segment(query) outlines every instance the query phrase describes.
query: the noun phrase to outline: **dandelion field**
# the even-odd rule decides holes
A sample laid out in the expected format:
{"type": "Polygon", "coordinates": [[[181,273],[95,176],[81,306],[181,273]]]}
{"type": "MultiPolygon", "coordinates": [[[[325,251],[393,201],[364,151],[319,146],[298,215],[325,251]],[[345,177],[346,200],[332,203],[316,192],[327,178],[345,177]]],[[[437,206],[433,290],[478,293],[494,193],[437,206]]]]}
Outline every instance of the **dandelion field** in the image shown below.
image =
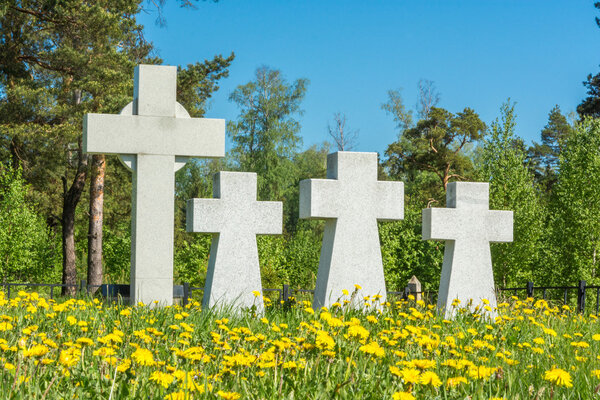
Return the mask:
{"type": "Polygon", "coordinates": [[[498,318],[493,322],[460,308],[455,320],[449,321],[437,315],[434,306],[411,299],[384,304],[380,311],[358,312],[336,303],[330,310],[313,310],[308,302],[299,302],[283,307],[268,304],[264,315],[201,312],[199,303],[154,309],[140,305],[133,307],[103,303],[97,299],[72,299],[56,302],[33,293],[19,292],[18,297],[7,300],[0,291],[0,392],[4,399],[252,399],[502,399],[597,399],[600,386],[600,324],[596,315],[579,315],[565,306],[552,306],[542,300],[512,298],[498,305],[498,318]]]}

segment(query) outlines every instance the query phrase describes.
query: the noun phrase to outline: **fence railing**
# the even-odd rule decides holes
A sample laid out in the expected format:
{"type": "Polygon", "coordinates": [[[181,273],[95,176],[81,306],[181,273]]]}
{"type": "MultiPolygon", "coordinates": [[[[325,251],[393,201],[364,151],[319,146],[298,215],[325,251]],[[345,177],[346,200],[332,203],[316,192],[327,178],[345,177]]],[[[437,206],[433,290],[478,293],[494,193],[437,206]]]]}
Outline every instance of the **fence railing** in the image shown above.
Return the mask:
{"type": "Polygon", "coordinates": [[[524,287],[499,288],[499,291],[513,292],[515,296],[521,291],[525,291],[527,297],[533,298],[535,293],[542,292],[542,298],[547,301],[548,297],[548,291],[562,291],[562,296],[563,304],[567,305],[569,301],[569,293],[576,292],[577,312],[585,312],[587,292],[591,292],[595,291],[596,296],[595,309],[596,314],[598,314],[600,307],[600,286],[596,285],[590,285],[588,286],[584,280],[580,280],[577,286],[534,286],[534,282],[527,282],[526,286],[524,287]]]}
{"type": "MultiPolygon", "coordinates": [[[[569,293],[576,292],[577,312],[585,312],[587,293],[595,291],[595,311],[597,315],[600,309],[600,285],[587,285],[585,280],[580,280],[577,286],[535,286],[533,282],[529,282],[523,287],[498,288],[498,293],[511,292],[516,296],[524,291],[527,297],[533,298],[535,294],[541,292],[543,300],[548,300],[548,291],[562,291],[562,300],[565,305],[569,303],[569,293]]],[[[99,294],[106,298],[121,297],[125,299],[129,298],[130,284],[114,284],[88,285],[85,279],[78,284],[18,283],[1,283],[0,287],[4,288],[7,298],[11,297],[11,288],[24,287],[50,287],[50,299],[55,298],[55,288],[75,287],[81,295],[90,294],[90,289],[99,288],[99,294]]],[[[295,289],[285,283],[281,288],[263,288],[263,293],[277,293],[278,303],[283,304],[289,303],[296,294],[305,294],[314,295],[314,289],[295,289]]],[[[180,299],[183,305],[187,305],[192,297],[194,291],[203,291],[204,287],[194,287],[186,282],[181,285],[174,285],[172,297],[180,299]]],[[[418,296],[431,296],[437,292],[431,291],[421,291],[419,286],[409,284],[401,291],[388,291],[386,295],[398,296],[406,300],[409,295],[418,296]]]]}

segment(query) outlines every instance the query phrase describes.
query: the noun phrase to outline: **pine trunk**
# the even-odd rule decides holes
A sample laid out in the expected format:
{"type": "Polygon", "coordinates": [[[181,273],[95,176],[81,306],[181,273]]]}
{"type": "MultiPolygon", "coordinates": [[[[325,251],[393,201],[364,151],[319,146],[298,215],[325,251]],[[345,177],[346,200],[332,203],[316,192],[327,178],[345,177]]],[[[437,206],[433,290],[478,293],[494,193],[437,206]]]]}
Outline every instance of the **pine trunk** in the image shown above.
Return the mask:
{"type": "Polygon", "coordinates": [[[88,248],[88,262],[87,279],[88,285],[94,285],[90,289],[92,294],[98,289],[95,285],[101,285],[103,278],[102,249],[103,209],[104,188],[105,166],[105,155],[93,155],[91,162],[89,213],[88,248]]]}
{"type": "Polygon", "coordinates": [[[87,155],[83,154],[82,149],[82,140],[80,136],[78,143],[78,161],[77,170],[71,187],[67,190],[67,180],[66,176],[62,177],[64,198],[63,202],[62,225],[63,271],[62,283],[71,286],[63,287],[62,294],[73,296],[77,290],[76,286],[77,282],[76,257],[74,236],[75,216],[75,212],[85,185],[87,169],[87,155]]]}

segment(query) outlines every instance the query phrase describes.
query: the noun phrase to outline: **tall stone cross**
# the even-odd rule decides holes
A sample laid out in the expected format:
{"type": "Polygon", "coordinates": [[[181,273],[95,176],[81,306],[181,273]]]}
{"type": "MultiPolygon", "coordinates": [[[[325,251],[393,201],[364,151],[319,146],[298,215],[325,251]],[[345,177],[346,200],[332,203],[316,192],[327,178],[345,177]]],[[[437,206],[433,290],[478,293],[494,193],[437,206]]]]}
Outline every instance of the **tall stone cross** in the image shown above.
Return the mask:
{"type": "Polygon", "coordinates": [[[481,311],[491,317],[495,317],[496,299],[490,247],[490,242],[511,242],[513,238],[513,211],[489,210],[489,183],[453,182],[447,185],[447,208],[425,208],[422,213],[422,239],[445,240],[445,249],[438,298],[438,308],[445,311],[446,318],[453,317],[454,309],[450,306],[455,299],[460,300],[460,306],[465,307],[472,301],[471,310],[477,306],[484,307],[483,300],[488,300],[492,311],[481,311]]]}
{"type": "Polygon", "coordinates": [[[376,153],[338,152],[327,155],[327,179],[309,179],[300,182],[300,218],[325,219],[325,227],[313,304],[314,309],[351,299],[352,293],[356,290],[351,304],[356,307],[363,305],[365,296],[370,296],[369,305],[378,305],[371,296],[379,295],[379,303],[386,302],[386,290],[377,221],[403,219],[404,209],[404,190],[402,182],[377,181],[378,162],[376,153]],[[350,294],[345,296],[344,290],[350,294]]]}
{"type": "Polygon", "coordinates": [[[283,209],[281,202],[257,201],[257,175],[253,173],[231,172],[218,172],[213,178],[213,199],[188,199],[186,220],[187,232],[207,232],[213,234],[203,298],[203,309],[218,307],[238,309],[255,306],[259,314],[263,311],[262,288],[256,237],[257,234],[281,234],[283,209]]]}
{"type": "Polygon", "coordinates": [[[184,108],[176,100],[177,68],[172,66],[138,65],[134,72],[134,100],[117,115],[107,114],[86,114],[84,121],[83,140],[85,153],[120,154],[122,160],[133,172],[131,266],[131,296],[132,304],[139,302],[150,304],[156,301],[163,305],[172,304],[173,296],[174,187],[174,172],[185,164],[187,157],[224,157],[224,120],[191,118],[184,108]]]}

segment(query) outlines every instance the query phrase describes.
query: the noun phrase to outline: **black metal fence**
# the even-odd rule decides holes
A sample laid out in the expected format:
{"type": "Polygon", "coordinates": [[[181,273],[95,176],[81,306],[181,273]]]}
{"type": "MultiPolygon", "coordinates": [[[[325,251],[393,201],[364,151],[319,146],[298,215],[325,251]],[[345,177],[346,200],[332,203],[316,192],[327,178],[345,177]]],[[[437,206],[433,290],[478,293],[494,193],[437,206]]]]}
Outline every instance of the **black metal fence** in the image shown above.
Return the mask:
{"type": "MultiPolygon", "coordinates": [[[[580,280],[577,286],[535,286],[533,282],[529,282],[523,287],[498,288],[498,293],[513,293],[516,297],[520,292],[525,292],[526,297],[534,298],[538,293],[542,293],[541,298],[545,300],[562,301],[566,306],[571,299],[571,292],[576,294],[576,307],[578,312],[584,312],[586,307],[586,298],[595,291],[595,313],[598,314],[600,307],[600,286],[596,285],[588,286],[584,280],[580,280]]],[[[99,288],[98,294],[106,298],[115,298],[120,297],[124,299],[129,298],[130,284],[116,284],[88,285],[86,280],[81,280],[79,284],[14,283],[1,283],[0,287],[4,288],[7,298],[11,298],[12,288],[24,287],[29,288],[49,288],[49,295],[52,300],[56,296],[55,288],[75,287],[82,296],[89,294],[91,289],[99,288]]],[[[263,288],[263,293],[277,293],[277,301],[281,304],[285,304],[298,295],[307,295],[311,298],[314,294],[314,289],[295,289],[285,283],[281,288],[263,288]]],[[[182,305],[187,305],[192,297],[194,291],[203,291],[204,287],[193,287],[187,282],[182,285],[174,285],[173,292],[173,298],[181,299],[182,305]]],[[[387,295],[398,296],[406,300],[409,295],[430,297],[437,293],[432,291],[417,291],[414,286],[409,285],[402,291],[388,291],[387,295]]]]}
{"type": "Polygon", "coordinates": [[[586,297],[588,297],[588,293],[592,294],[595,290],[595,313],[598,314],[600,306],[600,286],[596,285],[592,285],[588,286],[584,280],[580,280],[577,286],[534,286],[534,282],[527,282],[526,287],[499,288],[499,292],[512,292],[516,297],[519,292],[525,291],[527,297],[534,298],[537,293],[541,292],[542,294],[541,298],[545,300],[551,299],[554,300],[562,300],[564,305],[568,305],[569,303],[571,293],[575,293],[576,296],[577,312],[584,312],[586,307],[586,297]],[[549,291],[551,292],[549,297],[549,291]]]}

